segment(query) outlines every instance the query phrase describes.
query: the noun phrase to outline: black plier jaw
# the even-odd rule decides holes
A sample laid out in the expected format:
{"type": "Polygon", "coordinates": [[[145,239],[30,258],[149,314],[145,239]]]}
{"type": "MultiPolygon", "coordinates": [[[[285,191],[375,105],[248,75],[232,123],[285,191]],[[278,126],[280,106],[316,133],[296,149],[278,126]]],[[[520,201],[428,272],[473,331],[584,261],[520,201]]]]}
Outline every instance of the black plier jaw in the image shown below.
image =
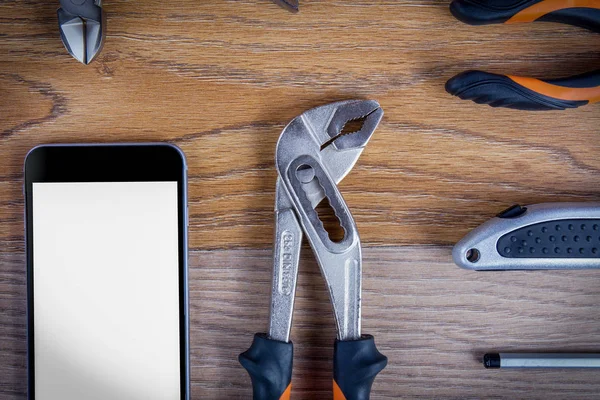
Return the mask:
{"type": "Polygon", "coordinates": [[[106,17],[101,4],[101,0],[60,0],[60,7],[57,11],[58,21],[61,38],[66,49],[73,57],[82,63],[88,65],[100,52],[104,42],[106,27],[106,17]]]}

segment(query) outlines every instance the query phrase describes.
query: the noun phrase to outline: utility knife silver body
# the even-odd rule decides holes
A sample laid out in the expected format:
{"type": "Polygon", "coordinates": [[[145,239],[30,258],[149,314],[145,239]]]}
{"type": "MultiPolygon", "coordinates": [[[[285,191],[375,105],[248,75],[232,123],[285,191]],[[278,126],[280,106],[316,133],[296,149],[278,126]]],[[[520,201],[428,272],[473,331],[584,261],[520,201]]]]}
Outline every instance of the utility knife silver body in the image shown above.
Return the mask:
{"type": "Polygon", "coordinates": [[[559,269],[585,269],[600,268],[600,202],[586,202],[584,203],[547,203],[524,206],[513,206],[475,229],[458,242],[453,249],[453,260],[460,267],[473,270],[536,270],[559,269]]]}

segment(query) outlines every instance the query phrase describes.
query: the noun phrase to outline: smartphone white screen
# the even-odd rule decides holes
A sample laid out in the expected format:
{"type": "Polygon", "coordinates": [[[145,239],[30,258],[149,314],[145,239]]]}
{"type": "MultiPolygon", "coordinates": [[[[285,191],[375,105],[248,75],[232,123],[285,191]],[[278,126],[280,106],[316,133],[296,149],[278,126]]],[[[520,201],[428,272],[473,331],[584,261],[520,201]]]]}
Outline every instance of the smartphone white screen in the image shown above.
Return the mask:
{"type": "Polygon", "coordinates": [[[180,400],[179,263],[177,182],[85,182],[81,183],[33,183],[33,256],[35,392],[37,400],[180,400]]]}

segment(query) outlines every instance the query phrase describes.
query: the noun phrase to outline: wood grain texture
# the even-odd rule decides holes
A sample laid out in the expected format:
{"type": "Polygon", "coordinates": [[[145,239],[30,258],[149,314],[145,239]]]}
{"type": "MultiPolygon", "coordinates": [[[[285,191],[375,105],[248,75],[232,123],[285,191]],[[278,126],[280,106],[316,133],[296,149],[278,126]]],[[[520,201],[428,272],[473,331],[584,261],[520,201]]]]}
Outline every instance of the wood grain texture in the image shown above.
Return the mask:
{"type": "MultiPolygon", "coordinates": [[[[306,109],[332,101],[353,98],[377,98],[387,114],[354,170],[340,186],[357,222],[365,248],[365,331],[374,333],[383,352],[390,356],[390,366],[377,380],[373,399],[410,398],[593,398],[599,388],[596,372],[484,372],[476,359],[487,350],[597,350],[600,323],[597,316],[598,276],[597,271],[482,274],[463,272],[450,263],[449,246],[510,203],[597,200],[600,194],[600,105],[567,111],[538,113],[496,109],[458,100],[445,93],[444,82],[458,72],[474,68],[550,79],[600,68],[600,36],[574,27],[542,23],[513,26],[470,27],[455,20],[448,12],[448,0],[302,0],[300,14],[292,15],[265,0],[104,1],[108,17],[108,35],[102,55],[90,66],[82,66],[66,54],[58,36],[55,1],[0,0],[0,399],[24,398],[25,361],[22,166],[25,153],[36,144],[59,142],[166,141],[179,145],[188,156],[190,185],[190,244],[192,248],[193,399],[250,398],[249,380],[235,358],[250,344],[252,332],[266,329],[275,173],[273,162],[275,142],[286,123],[306,109]]],[[[333,330],[326,293],[315,265],[308,254],[302,264],[294,337],[298,344],[294,382],[296,399],[328,398],[333,330]]]]}

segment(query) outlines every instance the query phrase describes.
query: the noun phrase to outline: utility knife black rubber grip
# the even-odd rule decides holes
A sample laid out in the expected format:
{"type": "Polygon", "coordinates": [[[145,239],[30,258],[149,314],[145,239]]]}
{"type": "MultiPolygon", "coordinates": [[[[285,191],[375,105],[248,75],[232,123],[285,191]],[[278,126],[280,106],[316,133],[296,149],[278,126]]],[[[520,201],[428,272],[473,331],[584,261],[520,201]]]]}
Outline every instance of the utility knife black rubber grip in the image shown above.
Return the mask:
{"type": "Polygon", "coordinates": [[[499,238],[496,246],[499,254],[506,258],[600,258],[600,219],[575,219],[552,220],[529,225],[514,230],[505,234],[499,238]]]}

